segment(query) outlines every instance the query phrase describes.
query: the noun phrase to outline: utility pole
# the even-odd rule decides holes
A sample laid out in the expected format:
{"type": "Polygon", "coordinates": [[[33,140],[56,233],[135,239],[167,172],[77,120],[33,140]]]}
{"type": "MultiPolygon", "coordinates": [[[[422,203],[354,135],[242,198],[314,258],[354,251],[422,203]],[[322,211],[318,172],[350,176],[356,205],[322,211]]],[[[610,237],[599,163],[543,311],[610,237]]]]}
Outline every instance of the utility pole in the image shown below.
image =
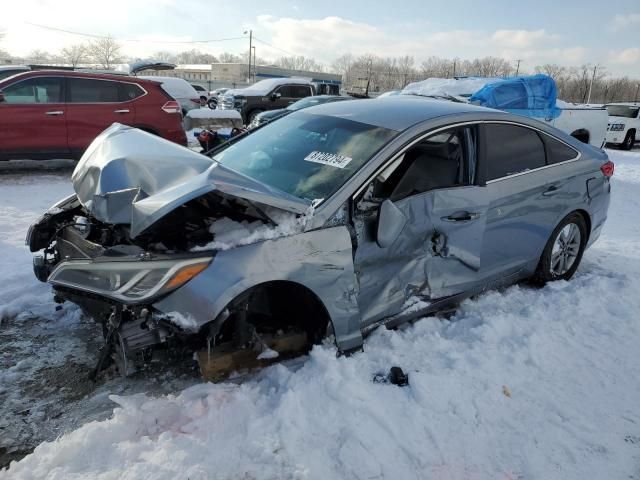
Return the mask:
{"type": "Polygon", "coordinates": [[[597,65],[595,66],[594,67],[592,77],[589,86],[587,101],[586,103],[589,104],[592,90],[592,88],[596,73],[597,69],[597,65]]]}
{"type": "Polygon", "coordinates": [[[457,77],[456,76],[456,59],[454,59],[453,62],[453,78],[457,77]]]}
{"type": "Polygon", "coordinates": [[[521,59],[517,59],[517,64],[515,76],[517,77],[519,73],[519,69],[521,61],[521,59]]]}
{"type": "Polygon", "coordinates": [[[257,71],[256,60],[256,47],[254,46],[252,47],[253,53],[253,81],[255,84],[257,71]]]}
{"type": "Polygon", "coordinates": [[[640,83],[636,85],[636,91],[634,101],[634,103],[637,103],[638,101],[638,93],[640,89],[640,83]]]}
{"type": "Polygon", "coordinates": [[[250,83],[252,77],[251,72],[251,68],[252,48],[252,30],[248,30],[248,32],[244,30],[244,34],[250,33],[249,34],[249,41],[248,62],[248,74],[247,79],[250,83]]]}

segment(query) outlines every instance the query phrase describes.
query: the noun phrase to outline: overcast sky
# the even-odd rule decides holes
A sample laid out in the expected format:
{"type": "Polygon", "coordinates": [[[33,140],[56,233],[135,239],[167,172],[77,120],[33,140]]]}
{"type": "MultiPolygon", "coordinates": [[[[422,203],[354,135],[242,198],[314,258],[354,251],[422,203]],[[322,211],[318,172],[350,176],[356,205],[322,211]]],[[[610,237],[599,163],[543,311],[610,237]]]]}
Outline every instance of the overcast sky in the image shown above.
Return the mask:
{"type": "Polygon", "coordinates": [[[248,50],[248,38],[196,44],[164,43],[242,37],[245,30],[251,28],[254,32],[258,57],[271,58],[289,54],[305,55],[327,63],[343,53],[351,52],[356,55],[369,52],[385,56],[413,55],[417,65],[428,56],[471,58],[489,55],[499,56],[512,60],[521,59],[525,71],[544,63],[575,65],[584,63],[601,64],[612,74],[640,77],[640,0],[554,0],[516,1],[512,0],[398,1],[322,0],[318,1],[234,0],[3,0],[0,10],[0,28],[6,35],[0,46],[14,55],[23,55],[35,49],[56,51],[68,44],[81,42],[87,38],[36,27],[25,22],[90,34],[110,35],[122,41],[125,53],[132,56],[145,57],[158,50],[178,51],[196,48],[215,54],[226,51],[239,54],[248,50]]]}

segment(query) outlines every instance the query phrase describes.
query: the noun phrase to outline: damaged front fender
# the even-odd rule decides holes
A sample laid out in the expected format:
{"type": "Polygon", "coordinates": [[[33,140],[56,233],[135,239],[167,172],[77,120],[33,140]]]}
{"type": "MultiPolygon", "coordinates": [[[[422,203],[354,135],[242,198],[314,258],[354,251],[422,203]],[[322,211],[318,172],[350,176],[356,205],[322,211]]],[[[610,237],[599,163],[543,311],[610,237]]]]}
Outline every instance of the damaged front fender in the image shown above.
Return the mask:
{"type": "Polygon", "coordinates": [[[332,323],[338,347],[346,352],[362,345],[356,281],[353,266],[351,237],[345,225],[329,228],[266,241],[217,252],[215,259],[207,269],[184,286],[153,304],[155,309],[166,314],[177,311],[187,313],[200,327],[217,318],[234,299],[251,288],[273,281],[287,281],[300,284],[312,291],[324,305],[332,323]]]}

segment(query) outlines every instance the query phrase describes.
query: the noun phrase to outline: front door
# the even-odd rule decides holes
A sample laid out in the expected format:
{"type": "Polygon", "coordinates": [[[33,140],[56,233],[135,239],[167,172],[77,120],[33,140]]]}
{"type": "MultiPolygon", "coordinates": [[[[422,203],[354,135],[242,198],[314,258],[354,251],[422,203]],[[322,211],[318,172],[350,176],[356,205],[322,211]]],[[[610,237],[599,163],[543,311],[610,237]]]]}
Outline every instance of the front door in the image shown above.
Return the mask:
{"type": "Polygon", "coordinates": [[[476,127],[458,127],[429,136],[419,141],[386,167],[355,201],[353,217],[357,244],[354,260],[356,275],[359,283],[358,302],[364,326],[411,308],[418,308],[426,302],[463,292],[476,284],[481,277],[481,255],[487,207],[486,189],[475,185],[475,157],[476,127]],[[404,220],[404,228],[391,243],[381,247],[378,234],[381,206],[384,200],[391,201],[404,220]]]}
{"type": "Polygon", "coordinates": [[[4,101],[0,103],[0,153],[5,158],[13,155],[17,157],[32,156],[33,158],[59,156],[68,156],[69,151],[67,143],[66,108],[64,101],[64,79],[59,77],[38,77],[29,78],[9,85],[3,88],[4,101]]]}

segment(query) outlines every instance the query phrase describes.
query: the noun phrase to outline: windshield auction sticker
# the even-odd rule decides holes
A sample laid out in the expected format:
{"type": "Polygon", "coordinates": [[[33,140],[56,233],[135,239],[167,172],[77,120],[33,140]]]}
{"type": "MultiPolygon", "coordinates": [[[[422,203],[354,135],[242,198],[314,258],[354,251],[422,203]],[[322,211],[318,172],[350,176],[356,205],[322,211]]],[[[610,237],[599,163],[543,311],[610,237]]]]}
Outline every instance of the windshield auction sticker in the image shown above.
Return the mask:
{"type": "Polygon", "coordinates": [[[314,151],[307,155],[303,160],[329,165],[338,168],[343,168],[348,165],[352,158],[332,153],[314,151]]]}

